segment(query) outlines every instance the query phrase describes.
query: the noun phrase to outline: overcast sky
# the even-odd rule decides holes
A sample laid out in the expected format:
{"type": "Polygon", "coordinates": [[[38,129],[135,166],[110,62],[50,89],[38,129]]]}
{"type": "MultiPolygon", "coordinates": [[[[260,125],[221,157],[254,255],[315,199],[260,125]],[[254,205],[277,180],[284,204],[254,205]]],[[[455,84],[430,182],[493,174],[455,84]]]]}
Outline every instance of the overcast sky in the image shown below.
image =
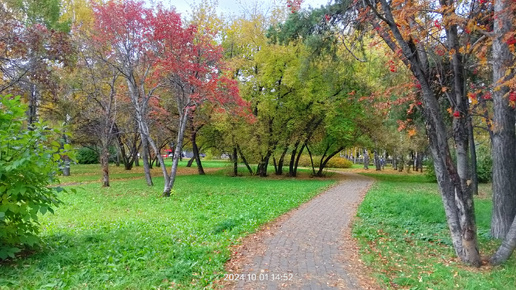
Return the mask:
{"type": "MultiPolygon", "coordinates": [[[[264,1],[254,0],[218,0],[218,9],[219,13],[223,13],[224,15],[233,14],[240,14],[239,12],[244,10],[246,6],[250,6],[257,2],[261,4],[263,3],[264,7],[267,7],[270,2],[273,2],[268,0],[264,1]]],[[[181,13],[181,15],[188,15],[191,10],[191,4],[200,2],[200,0],[160,0],[167,7],[171,6],[175,6],[177,12],[181,13]]],[[[325,5],[331,0],[304,0],[302,6],[304,8],[311,6],[314,7],[320,7],[321,5],[325,5]]]]}

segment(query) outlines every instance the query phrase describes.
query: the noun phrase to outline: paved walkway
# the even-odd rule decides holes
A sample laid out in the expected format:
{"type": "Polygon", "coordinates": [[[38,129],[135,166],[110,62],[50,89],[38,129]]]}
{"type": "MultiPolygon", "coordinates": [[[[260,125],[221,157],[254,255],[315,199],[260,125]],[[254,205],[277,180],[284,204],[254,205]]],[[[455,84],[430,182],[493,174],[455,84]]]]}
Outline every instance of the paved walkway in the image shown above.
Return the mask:
{"type": "Polygon", "coordinates": [[[360,289],[358,281],[345,270],[344,263],[347,259],[343,256],[343,235],[356,211],[356,206],[361,200],[365,191],[372,184],[372,179],[352,173],[344,173],[345,179],[338,184],[287,215],[267,237],[249,248],[242,253],[247,263],[242,267],[238,277],[229,277],[239,280],[235,285],[236,289],[360,289]]]}

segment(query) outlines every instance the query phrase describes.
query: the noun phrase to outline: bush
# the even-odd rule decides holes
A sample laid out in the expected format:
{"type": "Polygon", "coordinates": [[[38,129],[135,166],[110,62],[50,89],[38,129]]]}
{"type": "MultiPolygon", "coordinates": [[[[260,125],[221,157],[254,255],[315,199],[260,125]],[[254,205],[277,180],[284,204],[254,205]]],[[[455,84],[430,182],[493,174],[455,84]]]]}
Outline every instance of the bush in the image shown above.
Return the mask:
{"type": "MultiPolygon", "coordinates": [[[[477,167],[478,183],[488,183],[492,181],[492,164],[491,151],[489,146],[483,145],[479,145],[481,146],[477,146],[477,167]]],[[[437,181],[433,164],[433,160],[430,158],[425,164],[427,168],[426,174],[428,178],[432,181],[436,182],[437,181]]],[[[455,161],[455,156],[452,156],[454,159],[455,161]]]]}
{"type": "Polygon", "coordinates": [[[492,160],[490,147],[485,145],[477,146],[477,169],[478,179],[479,183],[488,183],[492,181],[492,160]]]}
{"type": "Polygon", "coordinates": [[[77,152],[77,156],[76,156],[78,164],[98,164],[99,162],[99,153],[95,150],[91,148],[87,147],[81,147],[77,152]]]}
{"type": "Polygon", "coordinates": [[[336,156],[329,160],[326,167],[331,168],[351,168],[353,164],[353,162],[345,158],[336,156]]]}
{"type": "MultiPolygon", "coordinates": [[[[335,156],[331,159],[330,159],[326,165],[326,168],[351,168],[353,164],[352,162],[345,158],[339,157],[340,156],[335,156]]],[[[309,155],[302,155],[300,158],[298,166],[307,167],[311,167],[311,163],[309,155]]],[[[321,156],[313,156],[314,165],[317,169],[318,168],[320,160],[321,160],[321,156]]]]}
{"type": "Polygon", "coordinates": [[[52,138],[62,136],[58,130],[48,128],[42,124],[35,124],[31,130],[27,129],[25,113],[27,106],[21,102],[19,97],[13,98],[6,96],[0,96],[0,197],[1,201],[0,208],[0,260],[12,257],[24,247],[31,247],[40,243],[37,236],[39,232],[38,213],[53,212],[52,207],[58,204],[57,192],[63,189],[49,186],[56,181],[55,177],[58,172],[58,162],[60,158],[59,152],[68,154],[69,146],[65,145],[64,150],[60,150],[61,144],[52,138]]]}

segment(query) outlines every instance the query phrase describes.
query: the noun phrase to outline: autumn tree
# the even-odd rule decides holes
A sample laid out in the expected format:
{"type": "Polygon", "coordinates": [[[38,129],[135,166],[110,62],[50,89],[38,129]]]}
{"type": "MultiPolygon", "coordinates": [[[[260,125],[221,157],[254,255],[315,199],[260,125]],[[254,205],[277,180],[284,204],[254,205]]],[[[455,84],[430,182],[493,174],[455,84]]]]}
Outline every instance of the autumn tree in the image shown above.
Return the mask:
{"type": "MultiPolygon", "coordinates": [[[[130,98],[134,108],[135,116],[142,143],[142,157],[146,181],[148,185],[153,185],[149,165],[149,146],[152,148],[159,160],[164,177],[168,175],[158,147],[150,135],[149,120],[149,103],[152,98],[157,97],[153,94],[160,85],[160,79],[153,78],[152,74],[165,48],[162,44],[165,35],[163,29],[167,28],[167,34],[172,38],[177,37],[182,28],[179,14],[159,8],[157,11],[143,6],[143,2],[131,1],[120,3],[110,1],[105,4],[95,6],[95,22],[93,40],[112,50],[102,56],[102,60],[117,69],[125,80],[130,98]],[[162,25],[167,22],[167,26],[162,25]]],[[[174,50],[173,46],[168,48],[174,50]]]]}

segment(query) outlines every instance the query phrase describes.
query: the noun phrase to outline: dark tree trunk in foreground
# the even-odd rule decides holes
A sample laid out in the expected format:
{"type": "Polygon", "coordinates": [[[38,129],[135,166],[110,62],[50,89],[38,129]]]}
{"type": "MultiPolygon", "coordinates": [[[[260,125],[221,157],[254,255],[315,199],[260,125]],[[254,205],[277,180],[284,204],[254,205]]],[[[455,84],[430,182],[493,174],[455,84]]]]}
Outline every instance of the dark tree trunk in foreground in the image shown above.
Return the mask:
{"type": "Polygon", "coordinates": [[[493,206],[491,228],[491,232],[494,238],[504,239],[516,214],[516,152],[515,117],[515,111],[509,104],[509,88],[499,83],[510,77],[514,77],[512,70],[510,75],[506,75],[506,71],[514,65],[513,58],[505,39],[506,36],[513,31],[511,20],[515,18],[511,14],[511,10],[512,1],[506,0],[497,0],[494,5],[495,15],[494,27],[493,31],[496,35],[493,41],[492,50],[493,62],[493,82],[496,87],[493,91],[493,103],[494,107],[492,141],[493,177],[493,206]]]}

